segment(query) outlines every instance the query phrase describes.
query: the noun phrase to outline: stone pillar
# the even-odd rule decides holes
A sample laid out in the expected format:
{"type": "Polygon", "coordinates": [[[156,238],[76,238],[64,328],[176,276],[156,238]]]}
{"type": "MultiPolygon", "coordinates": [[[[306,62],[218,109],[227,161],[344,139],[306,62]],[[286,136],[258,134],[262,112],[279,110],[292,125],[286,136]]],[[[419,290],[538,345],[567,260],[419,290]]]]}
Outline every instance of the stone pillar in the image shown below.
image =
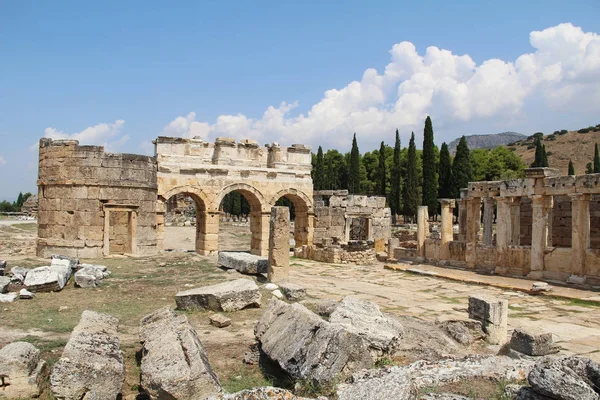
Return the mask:
{"type": "MultiPolygon", "coordinates": [[[[268,256],[269,240],[269,223],[270,213],[259,211],[252,211],[250,215],[251,239],[251,254],[262,256],[268,256]]],[[[288,247],[289,245],[289,237],[288,239],[288,247]]]]}
{"type": "Polygon", "coordinates": [[[400,239],[395,237],[391,237],[393,238],[388,239],[388,261],[395,261],[394,250],[395,248],[399,247],[400,241],[400,239]]]}
{"type": "Polygon", "coordinates": [[[417,214],[417,257],[425,257],[425,248],[424,244],[425,240],[429,233],[428,210],[428,206],[419,206],[417,214]]]}
{"type": "Polygon", "coordinates": [[[130,248],[130,252],[134,255],[138,253],[137,240],[137,212],[133,210],[129,213],[129,228],[130,248]]]}
{"type": "Polygon", "coordinates": [[[482,322],[482,329],[487,335],[487,341],[491,344],[504,344],[507,340],[508,301],[499,299],[484,297],[486,296],[470,296],[468,305],[469,318],[482,322]]]}
{"type": "Polygon", "coordinates": [[[548,209],[552,207],[552,197],[541,195],[532,195],[532,236],[530,270],[527,278],[536,279],[542,279],[543,277],[545,248],[546,249],[548,242],[548,209]]]}
{"type": "Polygon", "coordinates": [[[218,252],[218,245],[219,223],[220,212],[197,211],[196,230],[196,252],[201,255],[210,255],[218,252]]]}
{"type": "Polygon", "coordinates": [[[471,243],[475,243],[478,241],[478,237],[480,229],[481,202],[481,198],[471,198],[467,200],[466,210],[467,208],[466,223],[466,241],[471,243]]]}
{"type": "Polygon", "coordinates": [[[275,282],[285,280],[289,275],[289,256],[290,248],[289,244],[290,218],[289,207],[274,206],[271,210],[269,226],[268,275],[268,282],[275,282]]]}
{"type": "Polygon", "coordinates": [[[483,202],[484,204],[484,213],[483,224],[484,226],[483,243],[488,246],[491,246],[493,242],[493,219],[494,203],[494,199],[490,197],[485,197],[483,202]]]}
{"type": "Polygon", "coordinates": [[[467,223],[467,199],[459,199],[458,202],[458,218],[459,228],[458,241],[462,241],[462,242],[466,241],[467,223]]]}
{"type": "Polygon", "coordinates": [[[496,235],[496,264],[495,273],[504,275],[504,274],[508,273],[508,246],[510,245],[511,237],[510,239],[511,231],[511,211],[510,198],[496,197],[497,204],[496,235]]]}
{"type": "Polygon", "coordinates": [[[584,276],[586,273],[585,267],[586,257],[586,252],[590,245],[590,198],[589,194],[575,193],[570,194],[572,206],[572,228],[571,247],[572,251],[571,264],[571,270],[574,275],[584,276]]]}
{"type": "Polygon", "coordinates": [[[103,256],[108,256],[110,253],[110,210],[105,207],[104,210],[104,220],[103,243],[103,256]]]}
{"type": "Polygon", "coordinates": [[[513,197],[510,202],[510,236],[509,244],[515,246],[520,246],[520,207],[521,197],[513,197]]]}
{"type": "Polygon", "coordinates": [[[453,241],[453,226],[452,222],[453,218],[453,211],[455,207],[455,199],[438,199],[441,205],[441,223],[440,260],[450,260],[450,249],[449,251],[450,242],[453,241]]]}

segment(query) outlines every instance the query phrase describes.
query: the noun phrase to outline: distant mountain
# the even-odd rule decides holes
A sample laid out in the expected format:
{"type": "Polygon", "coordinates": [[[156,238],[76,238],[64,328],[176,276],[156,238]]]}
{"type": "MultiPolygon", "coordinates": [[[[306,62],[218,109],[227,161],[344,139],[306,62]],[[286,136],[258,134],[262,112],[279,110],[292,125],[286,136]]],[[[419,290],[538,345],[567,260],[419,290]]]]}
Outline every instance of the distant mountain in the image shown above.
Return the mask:
{"type": "MultiPolygon", "coordinates": [[[[478,134],[465,136],[469,149],[492,148],[502,145],[505,145],[520,140],[524,139],[528,136],[514,132],[501,132],[503,133],[491,134],[478,134]]],[[[452,154],[456,152],[456,148],[459,142],[460,138],[458,138],[449,143],[449,150],[452,154]]]]}

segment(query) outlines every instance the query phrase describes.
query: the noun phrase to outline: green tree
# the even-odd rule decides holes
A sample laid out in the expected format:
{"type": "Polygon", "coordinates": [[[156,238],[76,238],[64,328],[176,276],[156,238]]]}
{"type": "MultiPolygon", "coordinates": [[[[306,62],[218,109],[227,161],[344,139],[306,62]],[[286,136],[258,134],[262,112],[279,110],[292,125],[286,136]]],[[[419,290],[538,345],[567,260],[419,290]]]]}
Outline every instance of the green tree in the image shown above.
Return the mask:
{"type": "Polygon", "coordinates": [[[403,190],[403,203],[404,207],[403,212],[405,218],[414,221],[417,211],[418,203],[418,193],[417,189],[418,185],[417,164],[417,159],[414,132],[412,132],[409,144],[407,158],[407,167],[406,178],[403,190]]]}
{"type": "Polygon", "coordinates": [[[21,193],[20,191],[15,205],[17,209],[20,209],[22,206],[24,202],[22,191],[21,193]]]}
{"type": "Polygon", "coordinates": [[[352,148],[350,154],[349,166],[348,175],[348,189],[351,194],[355,194],[360,193],[360,176],[361,172],[360,163],[360,155],[357,143],[356,136],[355,132],[352,143],[352,148]]]}
{"type": "Polygon", "coordinates": [[[574,165],[571,159],[569,160],[568,169],[568,175],[574,176],[575,174],[574,165]]]}
{"type": "Polygon", "coordinates": [[[438,190],[437,186],[436,171],[434,136],[431,119],[428,115],[425,121],[422,159],[423,177],[423,193],[422,204],[428,206],[428,211],[430,216],[433,216],[437,214],[438,203],[437,198],[438,190]]]}
{"type": "Polygon", "coordinates": [[[326,168],[326,189],[331,190],[347,189],[347,168],[345,156],[337,150],[328,150],[324,157],[326,168]]]}
{"type": "Polygon", "coordinates": [[[536,137],[535,146],[535,152],[534,161],[530,166],[533,168],[540,167],[544,167],[548,165],[547,155],[545,153],[545,146],[543,145],[539,136],[536,137]]]}
{"type": "Polygon", "coordinates": [[[380,147],[379,154],[379,160],[377,174],[378,182],[377,189],[377,194],[381,196],[387,196],[387,178],[386,157],[385,145],[382,140],[380,147]]]}
{"type": "Polygon", "coordinates": [[[467,187],[469,182],[472,181],[472,171],[470,153],[465,136],[462,136],[457,147],[457,151],[452,164],[451,179],[452,184],[451,185],[452,188],[451,193],[453,198],[457,198],[460,197],[460,190],[467,187]]]}
{"type": "Polygon", "coordinates": [[[543,162],[542,167],[549,167],[548,157],[546,152],[545,145],[544,143],[542,146],[542,152],[543,162]]]}
{"type": "Polygon", "coordinates": [[[593,170],[593,164],[594,163],[590,162],[586,164],[586,174],[589,174],[594,173],[593,170]]]}
{"type": "Polygon", "coordinates": [[[316,158],[315,166],[314,167],[313,186],[315,190],[323,190],[326,188],[325,177],[325,169],[323,151],[321,146],[319,146],[316,158]]]}
{"type": "Polygon", "coordinates": [[[593,163],[593,172],[596,173],[600,173],[600,157],[599,150],[597,142],[595,145],[595,149],[593,163]]]}
{"type": "Polygon", "coordinates": [[[393,158],[393,164],[391,170],[391,177],[390,188],[389,203],[392,215],[392,221],[395,225],[396,222],[396,215],[401,212],[400,204],[401,202],[401,165],[400,161],[401,143],[398,130],[396,130],[396,134],[393,158]]]}
{"type": "Polygon", "coordinates": [[[0,202],[0,212],[13,212],[17,211],[17,210],[13,204],[9,202],[4,200],[5,201],[0,202]]]}
{"type": "Polygon", "coordinates": [[[440,154],[439,170],[438,191],[438,198],[451,198],[451,170],[452,168],[450,155],[448,147],[446,143],[444,142],[441,147],[440,154]]]}

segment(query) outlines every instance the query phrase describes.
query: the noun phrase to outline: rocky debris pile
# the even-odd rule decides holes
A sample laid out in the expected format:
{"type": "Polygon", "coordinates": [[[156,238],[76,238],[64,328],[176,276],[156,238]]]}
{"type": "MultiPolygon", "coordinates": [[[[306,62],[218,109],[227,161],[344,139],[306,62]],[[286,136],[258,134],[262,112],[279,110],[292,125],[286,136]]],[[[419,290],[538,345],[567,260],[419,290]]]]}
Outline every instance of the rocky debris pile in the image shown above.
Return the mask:
{"type": "Polygon", "coordinates": [[[52,255],[50,266],[44,266],[35,268],[27,272],[24,282],[26,289],[35,292],[45,292],[58,291],[62,290],[69,280],[78,261],[67,257],[52,255]]]}
{"type": "Polygon", "coordinates": [[[303,299],[307,296],[306,290],[303,286],[287,281],[283,281],[278,284],[281,291],[287,300],[292,301],[298,301],[303,299]]]}
{"type": "Polygon", "coordinates": [[[261,346],[261,350],[272,360],[293,377],[299,379],[307,379],[320,384],[330,382],[340,376],[344,376],[364,368],[372,367],[378,358],[389,353],[403,334],[402,327],[383,316],[375,304],[347,298],[331,314],[330,321],[326,321],[300,304],[288,304],[276,299],[271,299],[255,328],[255,335],[261,346]]]}
{"type": "Polygon", "coordinates": [[[167,307],[158,310],[142,318],[140,325],[140,340],[142,344],[141,375],[141,386],[152,399],[202,399],[219,394],[222,390],[219,382],[208,361],[206,353],[195,331],[185,315],[177,315],[167,307]]]}
{"type": "Polygon", "coordinates": [[[125,367],[117,331],[118,327],[118,320],[109,315],[87,310],[82,313],[80,321],[73,331],[64,349],[61,357],[54,367],[50,377],[50,384],[51,390],[56,399],[63,400],[96,399],[115,399],[120,393],[125,377],[125,367]]]}
{"type": "Polygon", "coordinates": [[[106,266],[101,265],[83,264],[79,264],[77,267],[78,269],[74,276],[75,284],[76,287],[85,288],[94,288],[100,286],[102,283],[104,278],[108,277],[110,275],[110,271],[108,271],[106,266]]]}
{"type": "Polygon", "coordinates": [[[208,400],[312,400],[310,399],[296,396],[291,392],[285,389],[274,387],[258,387],[230,394],[224,394],[224,393],[208,398],[208,400]]]}
{"type": "Polygon", "coordinates": [[[518,328],[513,331],[509,345],[511,350],[530,356],[543,356],[560,352],[560,347],[554,344],[552,333],[538,333],[536,334],[527,332],[521,328],[518,328]]]}
{"type": "Polygon", "coordinates": [[[218,265],[228,269],[233,269],[244,274],[258,274],[267,273],[268,265],[268,258],[255,255],[243,252],[224,252],[222,251],[218,253],[218,265]]]}
{"type": "Polygon", "coordinates": [[[541,400],[545,399],[566,400],[600,400],[600,365],[587,358],[574,356],[551,359],[546,358],[537,362],[527,377],[531,387],[521,387],[516,396],[516,400],[541,400]]]}
{"type": "Polygon", "coordinates": [[[32,344],[25,342],[13,342],[0,349],[0,377],[4,378],[5,383],[0,394],[0,398],[17,399],[21,399],[38,397],[41,389],[42,377],[45,367],[45,362],[40,359],[40,351],[32,344]]]}
{"type": "MultiPolygon", "coordinates": [[[[365,370],[353,374],[348,383],[337,385],[336,392],[339,399],[352,400],[365,399],[392,400],[417,399],[416,393],[420,389],[476,378],[484,378],[498,381],[523,379],[533,367],[533,362],[525,360],[516,360],[501,356],[471,356],[459,359],[447,359],[431,362],[422,360],[403,367],[388,367],[379,369],[365,370]]],[[[445,397],[449,399],[454,397],[445,397]]]]}
{"type": "Polygon", "coordinates": [[[238,279],[213,285],[178,292],[175,297],[177,308],[183,310],[189,310],[204,309],[216,311],[235,311],[250,307],[260,307],[262,297],[258,287],[254,281],[249,279],[238,279]]]}

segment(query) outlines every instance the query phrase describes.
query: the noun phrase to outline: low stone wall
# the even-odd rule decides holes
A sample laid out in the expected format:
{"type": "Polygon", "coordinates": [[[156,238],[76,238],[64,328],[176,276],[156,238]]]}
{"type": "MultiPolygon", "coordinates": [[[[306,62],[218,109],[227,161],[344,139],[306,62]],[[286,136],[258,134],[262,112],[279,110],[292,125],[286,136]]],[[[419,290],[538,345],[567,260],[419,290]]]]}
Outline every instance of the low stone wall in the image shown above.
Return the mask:
{"type": "Polygon", "coordinates": [[[328,263],[333,263],[367,265],[376,262],[376,250],[371,242],[357,241],[344,245],[336,245],[321,247],[314,245],[305,245],[294,250],[294,255],[299,258],[310,259],[316,261],[328,263]]]}

